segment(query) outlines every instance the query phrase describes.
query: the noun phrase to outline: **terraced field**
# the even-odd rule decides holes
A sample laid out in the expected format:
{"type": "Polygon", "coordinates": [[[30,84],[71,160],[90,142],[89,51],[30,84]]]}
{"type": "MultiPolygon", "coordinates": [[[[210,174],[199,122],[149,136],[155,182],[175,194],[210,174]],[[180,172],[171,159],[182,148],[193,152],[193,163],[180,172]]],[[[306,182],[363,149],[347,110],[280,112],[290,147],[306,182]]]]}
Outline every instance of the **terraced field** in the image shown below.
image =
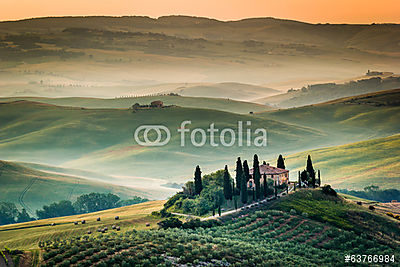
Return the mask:
{"type": "Polygon", "coordinates": [[[123,266],[133,265],[138,266],[168,266],[185,264],[226,266],[232,264],[236,266],[261,266],[267,262],[271,265],[292,266],[338,266],[344,263],[344,254],[389,254],[398,256],[398,252],[388,246],[376,243],[368,239],[366,235],[358,235],[352,232],[319,223],[301,215],[274,210],[253,212],[248,210],[239,218],[233,218],[226,221],[223,225],[210,228],[182,229],[172,229],[152,231],[131,231],[121,234],[114,232],[107,234],[85,235],[80,238],[48,243],[44,246],[43,266],[109,266],[116,264],[123,266]]]}

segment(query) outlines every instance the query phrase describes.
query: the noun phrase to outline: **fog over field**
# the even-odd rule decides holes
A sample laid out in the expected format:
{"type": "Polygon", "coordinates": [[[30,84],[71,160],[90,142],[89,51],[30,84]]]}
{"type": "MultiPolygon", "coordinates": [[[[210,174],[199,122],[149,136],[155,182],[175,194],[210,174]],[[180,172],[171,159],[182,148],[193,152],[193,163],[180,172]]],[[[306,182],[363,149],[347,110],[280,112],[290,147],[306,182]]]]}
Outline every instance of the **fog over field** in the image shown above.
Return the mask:
{"type": "Polygon", "coordinates": [[[395,24],[355,25],[311,24],[294,21],[269,18],[252,19],[224,22],[211,19],[182,16],[169,16],[156,19],[145,17],[74,17],[42,18],[0,23],[0,96],[85,96],[108,97],[174,92],[191,96],[219,97],[246,100],[258,99],[279,93],[268,88],[285,91],[317,83],[347,80],[362,76],[368,69],[400,73],[400,57],[399,46],[400,26],[395,24]],[[232,94],[220,83],[227,83],[232,94]]]}

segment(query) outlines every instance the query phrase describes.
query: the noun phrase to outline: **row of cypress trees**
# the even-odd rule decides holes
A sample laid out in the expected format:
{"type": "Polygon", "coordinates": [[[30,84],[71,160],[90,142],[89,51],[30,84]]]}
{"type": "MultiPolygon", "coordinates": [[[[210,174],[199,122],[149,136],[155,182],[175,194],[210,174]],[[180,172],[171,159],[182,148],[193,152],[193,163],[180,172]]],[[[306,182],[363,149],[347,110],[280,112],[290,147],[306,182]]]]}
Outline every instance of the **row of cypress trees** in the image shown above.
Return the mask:
{"type": "Polygon", "coordinates": [[[304,187],[312,187],[314,188],[321,185],[321,177],[320,170],[317,171],[317,176],[316,178],[316,174],[310,155],[308,155],[306,166],[306,169],[301,172],[299,170],[298,177],[298,184],[299,188],[304,187]]]}

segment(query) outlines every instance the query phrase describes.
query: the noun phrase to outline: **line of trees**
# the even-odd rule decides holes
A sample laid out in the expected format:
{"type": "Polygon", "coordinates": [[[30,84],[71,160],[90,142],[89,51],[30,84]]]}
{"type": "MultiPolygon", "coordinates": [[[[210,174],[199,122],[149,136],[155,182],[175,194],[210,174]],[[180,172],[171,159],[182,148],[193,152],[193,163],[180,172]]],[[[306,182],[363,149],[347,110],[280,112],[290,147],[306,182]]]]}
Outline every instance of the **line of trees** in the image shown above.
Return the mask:
{"type": "Polygon", "coordinates": [[[25,222],[34,220],[34,218],[31,218],[27,212],[25,208],[24,208],[20,211],[19,211],[14,203],[4,202],[0,202],[0,225],[25,222]]]}
{"type": "Polygon", "coordinates": [[[312,162],[311,157],[309,154],[307,158],[306,169],[301,172],[299,170],[298,177],[298,184],[299,188],[306,187],[311,187],[313,188],[321,186],[321,174],[319,169],[317,172],[317,176],[312,162]]]}
{"type": "MultiPolygon", "coordinates": [[[[200,166],[196,166],[194,173],[194,179],[186,183],[183,187],[183,191],[178,193],[169,199],[165,204],[163,210],[159,213],[168,214],[169,211],[174,212],[201,215],[212,212],[214,216],[216,212],[221,213],[221,206],[226,203],[238,208],[238,202],[244,204],[248,203],[250,198],[254,201],[264,198],[272,194],[277,194],[279,187],[275,185],[272,179],[268,179],[264,174],[264,181],[261,185],[261,176],[259,168],[259,160],[257,155],[254,155],[253,166],[255,184],[255,188],[249,189],[248,184],[250,177],[250,169],[247,160],[241,161],[240,156],[236,162],[235,177],[231,177],[227,164],[225,168],[214,173],[202,176],[200,166]]],[[[284,167],[284,160],[281,154],[278,159],[278,161],[281,167],[284,167]]]]}
{"type": "MultiPolygon", "coordinates": [[[[68,200],[63,200],[46,205],[43,206],[42,209],[36,210],[37,219],[43,219],[64,216],[87,213],[108,209],[125,206],[136,204],[148,201],[148,199],[142,198],[135,196],[133,198],[126,200],[121,200],[119,196],[110,193],[106,194],[98,193],[80,195],[74,203],[68,200]]],[[[36,218],[30,216],[25,208],[19,211],[14,203],[6,202],[0,202],[0,225],[25,222],[36,220],[36,218]]]]}
{"type": "Polygon", "coordinates": [[[111,193],[106,194],[104,193],[93,193],[88,194],[84,194],[78,197],[74,203],[68,200],[64,200],[57,202],[55,202],[49,205],[44,205],[42,209],[36,211],[37,219],[42,219],[79,214],[94,212],[109,209],[130,205],[136,204],[148,201],[149,200],[135,196],[133,198],[126,200],[121,200],[119,196],[111,193]]]}

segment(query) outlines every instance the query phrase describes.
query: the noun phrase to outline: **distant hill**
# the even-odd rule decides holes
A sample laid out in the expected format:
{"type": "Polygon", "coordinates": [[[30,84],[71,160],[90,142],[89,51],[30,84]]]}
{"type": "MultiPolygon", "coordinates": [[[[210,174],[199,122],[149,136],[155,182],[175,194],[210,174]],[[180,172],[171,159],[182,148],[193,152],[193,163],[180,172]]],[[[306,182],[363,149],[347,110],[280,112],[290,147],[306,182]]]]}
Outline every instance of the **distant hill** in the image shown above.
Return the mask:
{"type": "Polygon", "coordinates": [[[2,96],[40,96],[59,97],[63,96],[112,97],[120,95],[134,95],[153,94],[163,92],[159,85],[171,84],[178,85],[183,95],[217,97],[245,100],[264,98],[276,93],[269,88],[287,89],[300,87],[315,81],[319,82],[345,80],[359,75],[369,69],[399,72],[400,26],[395,24],[357,25],[314,24],[271,18],[248,19],[224,22],[211,19],[182,16],[169,16],[156,19],[145,17],[75,17],[41,18],[0,23],[0,56],[2,71],[0,75],[2,96]],[[255,84],[264,86],[249,86],[255,84]]]}
{"type": "Polygon", "coordinates": [[[225,22],[206,18],[183,16],[166,16],[156,19],[138,16],[128,17],[98,17],[60,17],[38,18],[5,22],[0,23],[0,30],[5,33],[20,33],[28,30],[39,33],[62,30],[66,28],[84,28],[113,31],[138,32],[153,32],[190,38],[201,38],[213,40],[229,40],[233,41],[242,40],[268,41],[303,42],[307,43],[324,44],[331,43],[332,46],[339,44],[361,49],[397,51],[399,38],[400,26],[395,24],[354,25],[338,24],[313,24],[274,18],[254,18],[225,22]]]}
{"type": "Polygon", "coordinates": [[[330,145],[335,145],[335,141],[348,141],[344,143],[354,142],[357,137],[364,136],[364,138],[357,140],[364,140],[367,138],[374,138],[396,134],[400,132],[400,118],[398,115],[400,108],[398,100],[400,96],[400,89],[396,89],[338,99],[333,101],[312,105],[302,107],[278,110],[258,114],[259,116],[268,118],[283,122],[310,128],[323,134],[329,136],[331,141],[330,145]]]}
{"type": "MultiPolygon", "coordinates": [[[[26,100],[62,106],[69,106],[100,109],[105,108],[130,108],[133,104],[138,103],[142,105],[150,104],[152,101],[159,100],[163,101],[165,105],[174,105],[183,107],[194,108],[212,109],[230,112],[247,114],[251,111],[256,112],[271,110],[272,108],[268,106],[249,102],[237,101],[230,99],[199,97],[173,96],[172,95],[161,95],[157,96],[128,97],[108,99],[76,97],[64,98],[23,97],[18,97],[0,98],[0,102],[9,102],[21,100],[26,100]]],[[[229,89],[222,93],[226,96],[230,94],[229,89]]],[[[241,94],[242,96],[250,93],[245,91],[241,94]]],[[[214,88],[216,92],[218,95],[218,89],[214,88]]],[[[198,91],[198,95],[202,94],[198,91]]]]}
{"type": "Polygon", "coordinates": [[[384,90],[400,88],[400,76],[391,76],[384,78],[376,77],[361,79],[356,81],[352,81],[342,84],[329,83],[321,84],[315,84],[295,90],[289,90],[287,93],[275,95],[270,97],[262,98],[253,101],[256,102],[284,108],[296,107],[319,103],[340,98],[384,90]]]}
{"type": "Polygon", "coordinates": [[[78,196],[92,192],[107,193],[113,193],[124,199],[127,199],[133,196],[150,197],[150,193],[145,191],[133,188],[120,186],[115,185],[90,179],[85,179],[75,176],[70,176],[46,172],[28,168],[12,162],[0,161],[0,181],[2,186],[0,188],[0,201],[7,202],[13,202],[20,208],[26,208],[30,214],[35,215],[34,211],[55,201],[66,200],[74,201],[78,196]]]}
{"type": "Polygon", "coordinates": [[[322,184],[330,184],[336,188],[342,188],[360,190],[367,186],[376,185],[385,189],[400,189],[400,156],[398,152],[400,148],[400,134],[388,137],[370,140],[339,146],[323,148],[301,152],[291,155],[285,157],[287,168],[291,170],[291,175],[290,179],[297,182],[297,172],[305,169],[307,155],[311,155],[315,169],[321,169],[322,184]]]}
{"type": "Polygon", "coordinates": [[[270,88],[245,84],[235,83],[218,83],[220,84],[198,85],[194,86],[180,87],[175,90],[174,91],[181,95],[188,96],[199,96],[208,97],[225,98],[247,100],[252,100],[257,97],[263,95],[268,96],[275,95],[281,92],[270,88]]]}

